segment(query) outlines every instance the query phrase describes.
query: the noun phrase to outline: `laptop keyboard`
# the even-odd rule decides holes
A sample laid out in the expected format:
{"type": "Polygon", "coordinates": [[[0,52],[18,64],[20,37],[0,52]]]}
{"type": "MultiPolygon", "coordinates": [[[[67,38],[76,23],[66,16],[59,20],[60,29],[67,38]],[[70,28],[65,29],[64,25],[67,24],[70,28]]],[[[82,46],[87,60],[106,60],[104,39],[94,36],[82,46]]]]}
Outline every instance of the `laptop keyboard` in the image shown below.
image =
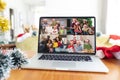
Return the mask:
{"type": "Polygon", "coordinates": [[[69,61],[84,61],[91,62],[92,60],[90,56],[73,56],[69,55],[71,56],[67,55],[43,55],[38,59],[41,60],[56,60],[69,61]]]}

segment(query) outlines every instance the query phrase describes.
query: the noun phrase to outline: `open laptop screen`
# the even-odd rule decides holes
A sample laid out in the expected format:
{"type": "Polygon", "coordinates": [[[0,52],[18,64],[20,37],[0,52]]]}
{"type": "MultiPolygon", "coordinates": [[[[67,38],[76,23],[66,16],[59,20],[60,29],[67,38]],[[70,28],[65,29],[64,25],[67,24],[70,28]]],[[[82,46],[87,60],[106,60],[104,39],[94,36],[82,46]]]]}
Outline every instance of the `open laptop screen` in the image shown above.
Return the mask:
{"type": "Polygon", "coordinates": [[[41,17],[40,20],[39,36],[38,47],[38,52],[41,53],[57,53],[55,54],[60,53],[58,54],[63,53],[75,53],[79,54],[77,53],[90,54],[94,54],[96,50],[95,47],[95,17],[41,17]]]}

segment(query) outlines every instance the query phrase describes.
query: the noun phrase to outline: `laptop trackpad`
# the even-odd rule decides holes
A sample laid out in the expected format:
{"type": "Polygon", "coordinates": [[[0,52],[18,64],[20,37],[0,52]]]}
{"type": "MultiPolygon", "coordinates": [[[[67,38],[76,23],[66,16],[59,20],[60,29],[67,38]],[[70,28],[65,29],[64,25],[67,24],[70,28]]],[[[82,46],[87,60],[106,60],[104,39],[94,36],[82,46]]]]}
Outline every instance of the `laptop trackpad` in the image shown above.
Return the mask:
{"type": "Polygon", "coordinates": [[[70,61],[71,62],[65,62],[61,61],[59,62],[53,62],[52,66],[56,68],[75,68],[76,66],[76,64],[75,63],[70,61]]]}

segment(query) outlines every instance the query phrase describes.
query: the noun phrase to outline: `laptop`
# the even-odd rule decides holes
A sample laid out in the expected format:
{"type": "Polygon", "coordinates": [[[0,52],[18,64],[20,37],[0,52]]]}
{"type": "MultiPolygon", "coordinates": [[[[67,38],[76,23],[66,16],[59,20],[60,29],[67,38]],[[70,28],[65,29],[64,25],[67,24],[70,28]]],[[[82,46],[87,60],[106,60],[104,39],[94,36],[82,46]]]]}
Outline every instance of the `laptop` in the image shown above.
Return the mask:
{"type": "Polygon", "coordinates": [[[108,68],[104,65],[102,61],[96,56],[95,57],[96,51],[96,21],[95,17],[40,17],[39,26],[38,51],[38,52],[36,55],[29,59],[29,63],[25,65],[22,66],[22,68],[33,69],[37,69],[54,70],[73,71],[92,72],[105,72],[105,73],[109,72],[108,68]]]}

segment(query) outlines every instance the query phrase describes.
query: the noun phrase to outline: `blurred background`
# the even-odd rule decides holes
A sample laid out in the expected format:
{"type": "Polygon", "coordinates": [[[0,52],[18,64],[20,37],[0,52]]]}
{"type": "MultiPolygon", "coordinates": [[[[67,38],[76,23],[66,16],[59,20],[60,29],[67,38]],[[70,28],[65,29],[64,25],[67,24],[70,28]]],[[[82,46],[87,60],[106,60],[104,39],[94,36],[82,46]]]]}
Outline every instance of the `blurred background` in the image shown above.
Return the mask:
{"type": "Polygon", "coordinates": [[[23,25],[34,25],[39,28],[39,18],[42,16],[95,16],[96,18],[96,28],[97,32],[101,32],[104,34],[120,34],[119,28],[120,10],[120,0],[4,0],[7,4],[7,6],[4,12],[3,11],[3,15],[7,17],[11,22],[11,30],[9,31],[5,34],[7,39],[10,40],[11,40],[11,33],[15,35],[12,35],[13,38],[19,34],[23,32],[22,24],[23,25]]]}

